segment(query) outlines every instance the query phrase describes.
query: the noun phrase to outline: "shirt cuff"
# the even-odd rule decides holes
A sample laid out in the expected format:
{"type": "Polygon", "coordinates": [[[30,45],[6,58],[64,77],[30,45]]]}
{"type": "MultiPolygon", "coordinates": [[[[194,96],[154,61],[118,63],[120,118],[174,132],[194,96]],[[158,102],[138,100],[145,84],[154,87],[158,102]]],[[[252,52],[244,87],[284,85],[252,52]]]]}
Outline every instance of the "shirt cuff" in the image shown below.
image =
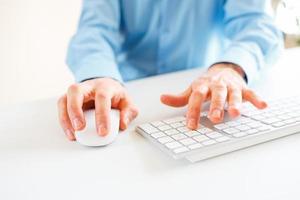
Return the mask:
{"type": "Polygon", "coordinates": [[[74,72],[75,80],[77,83],[90,79],[97,77],[108,77],[116,80],[120,82],[121,83],[123,83],[123,80],[121,75],[116,64],[116,63],[109,61],[105,61],[103,59],[101,63],[94,64],[96,63],[82,63],[80,67],[74,72]]]}
{"type": "Polygon", "coordinates": [[[217,63],[225,62],[232,63],[236,65],[237,65],[243,69],[246,75],[246,79],[248,82],[248,84],[251,84],[256,78],[258,72],[259,66],[254,55],[253,56],[250,52],[239,46],[231,46],[226,51],[226,52],[215,61],[214,64],[217,63]]]}

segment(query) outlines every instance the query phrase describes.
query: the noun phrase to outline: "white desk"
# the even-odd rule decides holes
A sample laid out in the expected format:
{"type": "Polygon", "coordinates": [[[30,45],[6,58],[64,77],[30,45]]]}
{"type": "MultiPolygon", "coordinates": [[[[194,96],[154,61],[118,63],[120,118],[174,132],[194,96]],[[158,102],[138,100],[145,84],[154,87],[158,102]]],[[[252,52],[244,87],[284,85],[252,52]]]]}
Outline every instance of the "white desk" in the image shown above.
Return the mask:
{"type": "MultiPolygon", "coordinates": [[[[57,122],[56,98],[1,109],[0,118],[0,199],[32,200],[39,199],[70,199],[74,200],[93,199],[163,199],[224,199],[237,200],[278,199],[300,199],[300,135],[295,135],[271,142],[194,164],[190,164],[186,161],[175,161],[148,142],[144,138],[133,131],[135,125],[148,121],[167,117],[182,113],[185,109],[174,109],[161,105],[159,101],[160,94],[167,91],[178,92],[185,88],[200,72],[192,70],[135,81],[127,84],[128,89],[140,110],[140,116],[125,133],[120,134],[116,142],[105,148],[89,148],[83,147],[76,143],[67,141],[57,122]]],[[[256,85],[256,89],[264,96],[279,96],[292,93],[293,89],[298,90],[300,85],[299,74],[300,64],[299,60],[300,50],[296,49],[285,53],[279,63],[260,81],[256,85]]]]}

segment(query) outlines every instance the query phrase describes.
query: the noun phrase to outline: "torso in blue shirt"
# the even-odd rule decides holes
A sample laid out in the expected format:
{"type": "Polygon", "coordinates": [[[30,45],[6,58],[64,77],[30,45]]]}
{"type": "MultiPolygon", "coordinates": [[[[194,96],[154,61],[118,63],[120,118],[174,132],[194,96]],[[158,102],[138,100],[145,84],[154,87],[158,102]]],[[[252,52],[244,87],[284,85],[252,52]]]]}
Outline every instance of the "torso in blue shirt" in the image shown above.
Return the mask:
{"type": "Polygon", "coordinates": [[[282,36],[273,24],[271,16],[266,10],[270,5],[269,0],[83,0],[83,8],[78,29],[70,43],[67,62],[73,73],[77,82],[94,77],[111,77],[121,81],[125,81],[168,72],[197,67],[209,67],[212,63],[223,62],[232,62],[242,67],[247,74],[248,80],[252,80],[256,73],[268,60],[272,60],[278,53],[282,46],[281,40],[282,36]]]}
{"type": "Polygon", "coordinates": [[[131,0],[124,0],[121,7],[123,15],[122,18],[122,29],[124,33],[125,41],[122,47],[122,53],[117,57],[121,73],[126,80],[152,75],[201,66],[207,66],[219,52],[211,47],[216,47],[217,42],[213,43],[216,38],[221,19],[223,14],[222,9],[222,1],[218,0],[203,1],[199,0],[185,0],[161,1],[145,0],[141,1],[137,0],[133,4],[131,0]]]}

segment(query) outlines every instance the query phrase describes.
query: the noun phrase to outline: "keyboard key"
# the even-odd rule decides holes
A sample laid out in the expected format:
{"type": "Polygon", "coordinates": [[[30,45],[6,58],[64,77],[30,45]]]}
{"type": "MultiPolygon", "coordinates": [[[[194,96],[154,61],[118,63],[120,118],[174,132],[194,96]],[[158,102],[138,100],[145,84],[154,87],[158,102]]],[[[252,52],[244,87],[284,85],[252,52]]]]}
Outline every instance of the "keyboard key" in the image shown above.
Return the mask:
{"type": "Polygon", "coordinates": [[[266,131],[271,129],[271,127],[267,125],[266,125],[259,127],[258,130],[261,131],[266,131]]]}
{"type": "Polygon", "coordinates": [[[245,112],[242,114],[248,117],[250,117],[256,115],[261,114],[265,111],[259,110],[252,110],[254,111],[245,112]]]}
{"type": "Polygon", "coordinates": [[[173,149],[178,148],[183,146],[183,145],[176,141],[172,142],[170,142],[165,144],[166,147],[170,149],[173,149]]]}
{"type": "Polygon", "coordinates": [[[172,129],[164,131],[166,134],[170,136],[171,135],[178,134],[179,132],[179,131],[175,129],[172,129]]]}
{"type": "Polygon", "coordinates": [[[247,118],[242,116],[242,117],[239,118],[235,121],[238,123],[244,124],[245,123],[250,122],[253,120],[249,118],[247,118]]]}
{"type": "Polygon", "coordinates": [[[226,136],[224,136],[214,139],[218,142],[224,142],[230,140],[230,138],[226,136]]]}
{"type": "Polygon", "coordinates": [[[200,135],[200,133],[196,131],[187,131],[189,132],[185,132],[185,136],[186,135],[189,137],[193,137],[197,135],[200,135]]]}
{"type": "Polygon", "coordinates": [[[280,127],[287,125],[286,124],[282,122],[276,122],[278,123],[273,123],[272,126],[277,128],[280,127]]]}
{"type": "Polygon", "coordinates": [[[139,128],[143,130],[145,132],[149,134],[150,134],[160,131],[158,129],[149,124],[142,124],[144,125],[140,125],[139,128]]]}
{"type": "Polygon", "coordinates": [[[239,125],[241,126],[236,126],[235,128],[241,131],[245,131],[251,129],[249,126],[243,125],[239,125]]]}
{"type": "Polygon", "coordinates": [[[156,127],[160,126],[165,125],[163,122],[159,121],[154,121],[156,122],[152,122],[151,124],[156,127]]]}
{"type": "Polygon", "coordinates": [[[167,136],[163,137],[158,138],[158,141],[163,144],[174,141],[171,137],[167,136]]]}
{"type": "Polygon", "coordinates": [[[227,125],[231,127],[234,127],[239,125],[241,124],[235,121],[229,121],[231,122],[226,122],[225,125],[227,125]]]}
{"type": "Polygon", "coordinates": [[[277,116],[277,117],[282,120],[287,120],[293,117],[289,116],[291,115],[283,114],[285,115],[277,116]]]}
{"type": "Polygon", "coordinates": [[[296,123],[296,120],[294,119],[289,119],[282,122],[286,124],[288,125],[296,123]]]}
{"type": "Polygon", "coordinates": [[[251,129],[247,131],[246,130],[246,134],[250,134],[248,135],[254,134],[260,132],[256,129],[251,129]]]}
{"type": "Polygon", "coordinates": [[[233,136],[237,138],[246,136],[248,135],[244,132],[239,132],[231,135],[233,135],[233,136]]]}
{"type": "Polygon", "coordinates": [[[177,130],[183,133],[186,132],[190,131],[190,129],[189,129],[185,126],[183,127],[177,128],[177,130]]]}
{"type": "Polygon", "coordinates": [[[281,119],[273,117],[274,118],[268,118],[260,121],[262,121],[262,122],[267,124],[271,124],[282,121],[281,119]]]}
{"type": "Polygon", "coordinates": [[[201,143],[206,146],[211,145],[216,143],[216,141],[212,140],[208,140],[201,143]]]}
{"type": "Polygon", "coordinates": [[[204,135],[201,135],[193,137],[193,139],[199,142],[203,142],[204,141],[209,140],[209,137],[208,137],[204,135]]]}
{"type": "Polygon", "coordinates": [[[196,130],[198,131],[198,132],[202,134],[206,134],[207,133],[212,132],[214,131],[208,128],[200,128],[196,130]]]}
{"type": "Polygon", "coordinates": [[[200,117],[207,117],[208,115],[208,111],[205,111],[200,113],[200,117]]]}
{"type": "Polygon", "coordinates": [[[216,138],[224,136],[220,133],[216,132],[209,132],[211,133],[207,133],[206,136],[208,136],[208,137],[213,139],[216,138]]]}
{"type": "Polygon", "coordinates": [[[221,130],[229,128],[229,126],[223,123],[215,125],[214,124],[214,128],[215,128],[219,130],[221,130]]]}
{"type": "Polygon", "coordinates": [[[184,126],[181,122],[178,122],[170,124],[171,127],[176,128],[184,126]]]}
{"type": "Polygon", "coordinates": [[[246,125],[252,128],[257,128],[263,126],[263,124],[259,122],[249,122],[251,123],[247,123],[246,125]]]}
{"type": "Polygon", "coordinates": [[[179,147],[181,148],[177,148],[172,151],[177,154],[189,151],[190,150],[186,147],[179,147]]]}
{"type": "Polygon", "coordinates": [[[203,145],[199,143],[194,144],[187,146],[192,150],[197,149],[203,147],[203,145]]]}
{"type": "Polygon", "coordinates": [[[165,120],[162,121],[165,122],[163,123],[170,124],[178,122],[185,120],[185,117],[181,116],[182,117],[177,117],[165,120]]]}
{"type": "Polygon", "coordinates": [[[171,137],[176,140],[179,140],[187,138],[188,137],[184,134],[180,133],[181,134],[172,135],[171,137]]]}
{"type": "Polygon", "coordinates": [[[166,131],[167,130],[172,129],[172,127],[168,125],[162,125],[164,126],[159,126],[158,129],[162,131],[166,131]]]}
{"type": "Polygon", "coordinates": [[[159,132],[151,134],[152,137],[156,139],[162,137],[167,136],[162,132],[159,132]]]}
{"type": "Polygon", "coordinates": [[[234,128],[227,128],[229,129],[224,129],[223,131],[228,134],[232,134],[240,132],[238,129],[234,128]]]}
{"type": "Polygon", "coordinates": [[[187,138],[179,141],[180,142],[184,145],[186,146],[197,143],[196,141],[191,138],[187,138]]]}
{"type": "Polygon", "coordinates": [[[252,118],[256,120],[260,120],[258,121],[265,119],[265,117],[261,115],[255,115],[250,118],[252,118]]]}

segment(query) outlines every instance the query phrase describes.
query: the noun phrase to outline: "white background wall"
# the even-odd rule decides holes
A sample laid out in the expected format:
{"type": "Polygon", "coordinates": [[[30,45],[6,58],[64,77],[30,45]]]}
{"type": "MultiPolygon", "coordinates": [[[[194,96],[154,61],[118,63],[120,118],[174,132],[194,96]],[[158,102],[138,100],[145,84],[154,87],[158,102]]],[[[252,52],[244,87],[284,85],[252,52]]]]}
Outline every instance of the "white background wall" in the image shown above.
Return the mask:
{"type": "Polygon", "coordinates": [[[81,4],[81,0],[0,0],[0,106],[49,97],[57,96],[63,93],[69,84],[73,82],[73,78],[65,63],[66,50],[70,38],[75,31],[80,12],[81,4]]]}

